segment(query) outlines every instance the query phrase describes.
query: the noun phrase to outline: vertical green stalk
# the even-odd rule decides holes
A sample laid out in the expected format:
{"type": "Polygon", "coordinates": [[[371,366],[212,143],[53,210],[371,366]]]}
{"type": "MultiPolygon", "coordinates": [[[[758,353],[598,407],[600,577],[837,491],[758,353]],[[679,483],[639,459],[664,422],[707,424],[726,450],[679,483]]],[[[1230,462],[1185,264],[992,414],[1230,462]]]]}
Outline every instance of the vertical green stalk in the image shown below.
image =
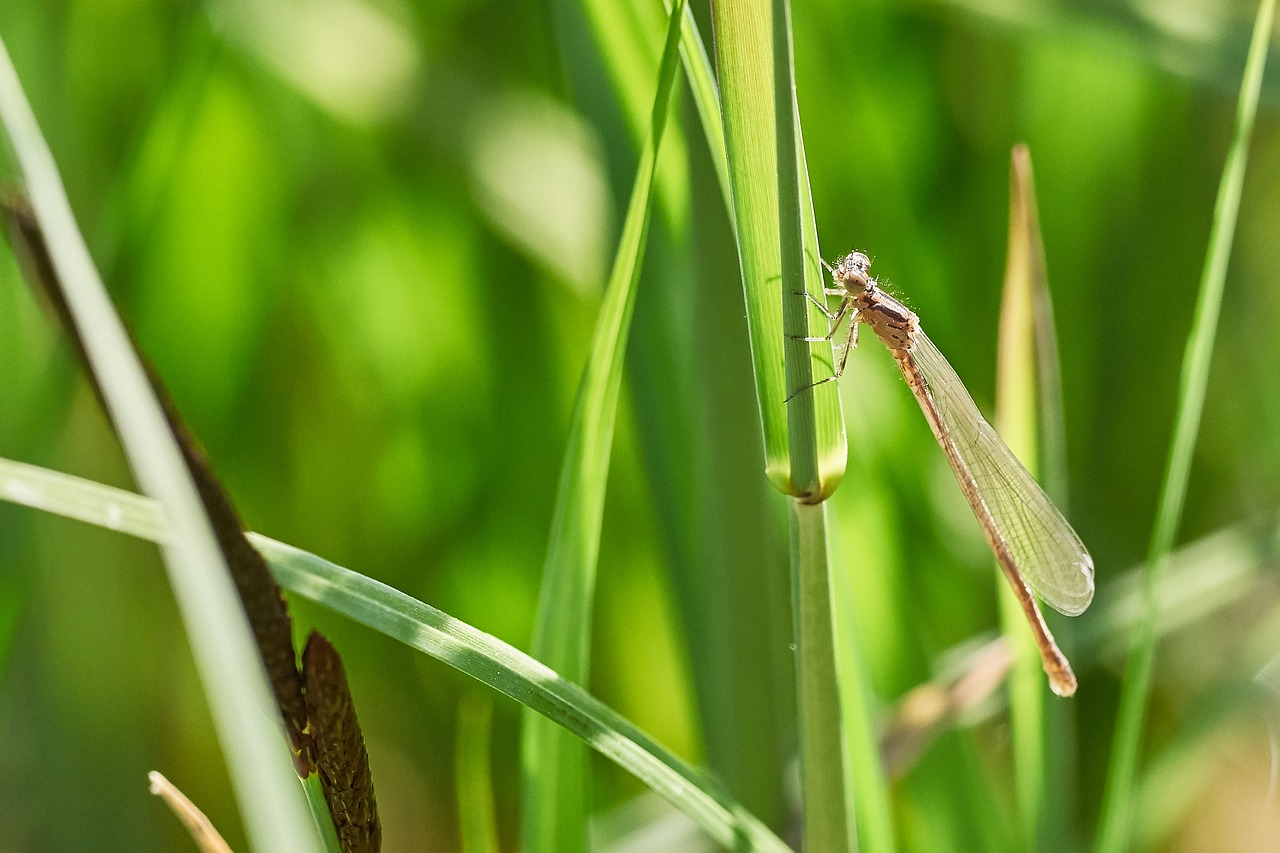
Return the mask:
{"type": "Polygon", "coordinates": [[[797,693],[803,805],[804,850],[837,852],[857,849],[852,830],[853,805],[852,791],[846,789],[846,751],[839,702],[831,599],[827,503],[808,504],[792,499],[790,517],[794,623],[797,640],[797,693]]]}
{"type": "Polygon", "coordinates": [[[795,329],[784,340],[786,387],[794,394],[787,405],[791,482],[799,491],[791,499],[791,566],[794,632],[797,639],[797,696],[803,806],[804,843],[807,850],[836,852],[857,849],[853,829],[854,806],[847,768],[847,746],[842,723],[835,643],[828,517],[820,478],[815,395],[806,389],[814,382],[809,344],[800,338],[810,335],[811,302],[803,296],[806,286],[798,133],[799,123],[795,100],[789,0],[773,0],[774,97],[776,138],[781,300],[784,332],[795,329]]]}
{"type": "Polygon", "coordinates": [[[1176,536],[1185,500],[1191,462],[1203,408],[1210,365],[1247,160],[1248,144],[1255,118],[1273,20],[1275,0],[1262,0],[1256,19],[1239,98],[1233,138],[1225,164],[1212,222],[1210,240],[1181,376],[1179,402],[1170,454],[1143,578],[1143,614],[1134,632],[1121,693],[1115,740],[1105,788],[1096,850],[1115,853],[1128,848],[1136,768],[1154,661],[1158,606],[1156,592],[1176,536]]]}
{"type": "Polygon", "coordinates": [[[865,772],[856,788],[878,794],[860,805],[859,826],[877,849],[892,850],[891,820],[873,732],[874,700],[856,653],[836,655],[828,527],[830,510],[820,505],[843,477],[847,451],[836,383],[808,386],[832,375],[832,350],[828,344],[810,344],[797,338],[826,334],[827,318],[802,292],[822,298],[817,242],[794,94],[789,9],[784,0],[739,0],[714,4],[717,63],[735,223],[764,436],[767,476],[794,501],[790,515],[793,604],[806,848],[821,851],[850,850],[854,846],[851,766],[865,772]],[[839,716],[840,676],[853,679],[845,693],[858,704],[839,716]]]}

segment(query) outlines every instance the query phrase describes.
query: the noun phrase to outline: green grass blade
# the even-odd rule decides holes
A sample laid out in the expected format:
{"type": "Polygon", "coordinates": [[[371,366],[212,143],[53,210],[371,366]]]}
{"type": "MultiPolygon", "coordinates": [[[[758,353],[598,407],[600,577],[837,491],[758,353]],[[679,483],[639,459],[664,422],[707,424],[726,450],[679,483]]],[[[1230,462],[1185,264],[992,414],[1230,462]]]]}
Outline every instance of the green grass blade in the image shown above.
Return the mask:
{"type": "Polygon", "coordinates": [[[164,545],[169,544],[173,538],[171,525],[152,500],[116,488],[9,459],[0,458],[0,498],[21,505],[53,513],[164,545]]]}
{"type": "MultiPolygon", "coordinates": [[[[782,625],[790,605],[784,600],[780,606],[760,601],[754,591],[770,586],[754,575],[774,570],[767,564],[743,564],[741,555],[767,542],[742,540],[731,528],[742,524],[742,501],[752,485],[729,488],[735,496],[735,502],[715,501],[710,511],[721,516],[735,515],[732,521],[712,519],[703,529],[705,555],[701,564],[708,577],[710,601],[692,602],[698,616],[717,636],[703,642],[704,654],[694,653],[695,674],[707,697],[700,702],[705,743],[713,765],[762,816],[779,822],[784,803],[784,776],[779,767],[791,747],[775,722],[779,705],[791,706],[790,690],[779,690],[774,674],[779,676],[777,658],[769,652],[775,632],[751,632],[754,652],[741,646],[737,638],[735,648],[753,663],[725,667],[717,650],[723,648],[726,636],[740,636],[741,626],[752,624],[782,625]],[[777,699],[767,704],[742,701],[766,689],[777,699]],[[755,746],[750,750],[740,749],[744,737],[755,746]],[[710,673],[696,665],[709,659],[710,673]],[[772,665],[761,665],[762,658],[772,665]]],[[[681,43],[681,56],[727,215],[732,215],[733,207],[718,84],[691,9],[687,9],[681,43]]],[[[727,413],[720,386],[703,393],[703,403],[719,410],[722,419],[727,413]]],[[[741,480],[743,473],[722,469],[713,478],[711,489],[724,489],[725,477],[741,480]]],[[[811,205],[805,205],[806,232],[816,247],[811,205]]],[[[800,170],[805,183],[804,198],[808,198],[806,171],[800,170]]],[[[714,439],[718,447],[727,444],[724,436],[714,439]]],[[[704,351],[698,364],[709,365],[704,351]]],[[[753,502],[744,513],[752,516],[753,502]]],[[[716,455],[728,459],[724,449],[716,455]]],[[[779,590],[786,581],[778,577],[779,590]]],[[[728,325],[717,317],[717,326],[728,325]]]]}
{"type": "Polygon", "coordinates": [[[623,768],[697,822],[720,844],[736,850],[787,851],[787,846],[711,781],[594,697],[529,656],[503,642],[391,588],[302,551],[255,534],[250,537],[265,554],[283,587],[441,660],[522,703],[556,723],[623,768]]]}
{"type": "MultiPolygon", "coordinates": [[[[835,381],[814,389],[813,425],[806,420],[799,427],[803,440],[811,430],[817,461],[817,494],[828,498],[841,482],[847,467],[848,449],[844,419],[838,393],[828,396],[825,388],[837,386],[835,381]]],[[[795,144],[798,170],[802,255],[803,288],[824,302],[823,290],[829,279],[818,262],[821,255],[812,200],[805,149],[798,109],[793,100],[795,124],[795,144]]],[[[808,351],[808,357],[816,362],[816,369],[810,369],[810,381],[833,375],[835,352],[828,343],[820,343],[808,351]]],[[[803,336],[826,335],[829,330],[829,320],[809,300],[801,298],[807,311],[807,330],[803,336]]],[[[784,307],[784,329],[796,328],[787,317],[784,307]]],[[[791,306],[789,300],[794,294],[783,292],[784,306],[791,306]]],[[[808,391],[796,397],[811,396],[808,391]]]]}
{"type": "MultiPolygon", "coordinates": [[[[607,0],[578,0],[577,4],[584,16],[610,84],[612,95],[616,100],[630,137],[642,151],[652,130],[652,86],[661,62],[660,45],[657,36],[670,21],[669,6],[665,15],[653,0],[624,0],[618,3],[607,0]]],[[[666,165],[654,178],[658,205],[666,221],[675,229],[682,228],[689,211],[688,189],[684,176],[688,174],[687,147],[677,121],[666,131],[671,140],[664,154],[666,165]]],[[[581,60],[568,53],[565,60],[577,66],[583,66],[581,60]]]]}
{"type": "MultiPolygon", "coordinates": [[[[791,484],[799,489],[790,517],[793,629],[797,638],[797,697],[804,838],[807,849],[836,852],[857,849],[852,820],[853,804],[846,759],[848,747],[843,731],[835,644],[829,530],[818,456],[816,397],[813,392],[800,392],[787,406],[791,484]]],[[[802,206],[799,150],[799,123],[794,97],[790,10],[787,0],[774,0],[772,33],[777,164],[777,187],[781,277],[779,298],[783,308],[784,328],[799,336],[808,336],[810,303],[803,295],[806,287],[802,206]]],[[[784,341],[788,389],[801,389],[813,384],[809,344],[803,340],[784,341]]]]}
{"type": "MultiPolygon", "coordinates": [[[[829,505],[825,514],[827,553],[816,558],[827,565],[836,641],[836,685],[839,695],[845,742],[845,794],[849,812],[855,819],[860,846],[870,851],[896,851],[893,816],[888,785],[882,764],[877,727],[879,706],[856,629],[858,600],[848,569],[835,569],[830,548],[830,526],[836,523],[835,505],[829,505]]],[[[831,471],[830,489],[842,478],[847,458],[842,411],[823,405],[815,406],[813,430],[817,436],[838,436],[837,442],[818,441],[822,454],[818,461],[819,471],[831,471]]],[[[816,229],[802,135],[797,132],[802,229],[805,260],[806,286],[812,293],[822,290],[822,272],[814,273],[811,259],[818,256],[816,229]]]]}
{"type": "MultiPolygon", "coordinates": [[[[1001,436],[1033,475],[1040,473],[1038,420],[1042,355],[1038,347],[1036,292],[1047,290],[1047,278],[1032,179],[1030,158],[1025,146],[1014,148],[1011,172],[1010,218],[1004,289],[1000,317],[996,404],[996,423],[1001,436]]],[[[1008,682],[1016,794],[1023,844],[1038,850],[1047,850],[1055,841],[1040,833],[1048,806],[1047,727],[1046,691],[1036,646],[1020,607],[1003,578],[998,583],[1002,630],[1017,650],[1008,682]]]]}
{"type": "MultiPolygon", "coordinates": [[[[1033,398],[1020,403],[1027,426],[1035,431],[1034,442],[1029,443],[1027,461],[1034,462],[1036,476],[1064,514],[1068,509],[1065,421],[1059,353],[1029,150],[1020,144],[1012,152],[1010,242],[1005,289],[1027,287],[1030,300],[1019,312],[1029,310],[1030,353],[1023,348],[1019,358],[1030,357],[1035,373],[1022,379],[1033,382],[1033,398]],[[1027,279],[1025,284],[1013,284],[1014,277],[1027,279]]],[[[1071,842],[1070,831],[1076,799],[1076,760],[1072,751],[1075,704],[1048,700],[1042,686],[1042,676],[1033,662],[1015,669],[1013,690],[1027,696],[1027,720],[1036,719],[1028,707],[1034,703],[1043,707],[1043,719],[1020,736],[1014,722],[1014,739],[1028,740],[1038,729],[1040,747],[1027,746],[1027,763],[1041,762],[1044,789],[1038,793],[1043,797],[1035,815],[1024,814],[1024,828],[1034,832],[1033,840],[1039,850],[1066,849],[1071,842]],[[1037,751],[1040,759],[1030,758],[1037,751]]],[[[1072,652],[1076,623],[1046,614],[1063,648],[1072,652]]],[[[1023,654],[1035,655],[1034,643],[1029,640],[1023,654]]],[[[1019,629],[1027,627],[1022,615],[1016,613],[1019,629]]],[[[1003,606],[1007,608],[1013,599],[1005,597],[1003,606]]],[[[1002,618],[1013,618],[1006,608],[1002,618]]]]}
{"type": "MultiPolygon", "coordinates": [[[[633,127],[642,127],[648,105],[645,101],[650,83],[648,67],[635,47],[644,41],[646,27],[638,21],[640,2],[628,10],[631,14],[620,14],[618,4],[585,0],[582,4],[603,61],[607,66],[621,105],[633,127]]],[[[681,26],[680,55],[727,211],[732,209],[719,99],[714,73],[692,11],[686,3],[681,26]]],[[[673,7],[673,0],[663,0],[668,19],[673,7]]],[[[665,190],[673,198],[676,194],[672,190],[665,190]]],[[[682,173],[672,169],[673,177],[682,173]]]]}
{"type": "Polygon", "coordinates": [[[809,316],[813,307],[803,295],[806,289],[804,266],[799,170],[796,140],[798,121],[794,120],[794,90],[789,71],[791,64],[789,28],[789,8],[784,0],[773,0],[774,24],[775,116],[780,269],[778,297],[783,307],[783,341],[787,395],[800,391],[786,404],[790,477],[795,496],[813,503],[823,496],[820,490],[817,451],[815,392],[826,388],[799,391],[815,384],[809,342],[802,340],[812,331],[809,316]]]}
{"type": "Polygon", "coordinates": [[[37,218],[47,238],[53,263],[64,286],[70,310],[102,388],[113,421],[139,485],[163,504],[175,531],[161,549],[192,649],[250,840],[256,849],[278,851],[321,849],[279,728],[261,709],[272,707],[271,694],[242,608],[182,457],[76,226],[58,171],[20,86],[6,48],[0,42],[0,118],[11,141],[37,218]]]}
{"type": "MultiPolygon", "coordinates": [[[[284,543],[251,532],[250,540],[266,557],[281,586],[446,663],[556,722],[637,778],[700,825],[716,842],[736,851],[768,851],[788,853],[789,847],[710,779],[669,751],[612,709],[537,660],[502,641],[390,587],[284,543]]],[[[64,474],[0,458],[0,498],[161,543],[172,538],[171,527],[154,499],[64,474]]]]}
{"type": "MultiPolygon", "coordinates": [[[[780,209],[772,9],[768,0],[714,5],[715,45],[735,227],[744,289],[756,387],[765,446],[765,469],[770,481],[783,493],[819,500],[829,495],[842,478],[847,455],[836,383],[828,383],[798,395],[791,405],[799,403],[800,421],[811,434],[798,437],[818,468],[816,483],[793,470],[786,400],[793,381],[802,386],[805,376],[828,377],[832,369],[830,347],[787,340],[784,335],[783,306],[778,294],[784,289],[779,218],[780,209]],[[783,351],[792,343],[797,356],[786,362],[783,351]]],[[[792,292],[806,286],[820,297],[817,251],[803,254],[803,275],[790,274],[786,297],[792,313],[804,319],[786,327],[792,334],[804,336],[809,328],[827,330],[820,311],[792,292]]],[[[792,150],[797,173],[801,148],[797,124],[792,150]]],[[[797,193],[788,210],[810,205],[808,196],[797,193]]],[[[791,219],[798,230],[811,220],[811,212],[791,219]]],[[[816,237],[801,230],[805,247],[816,246],[816,237]]]]}
{"type": "Polygon", "coordinates": [[[842,724],[832,609],[830,549],[826,502],[810,505],[797,500],[791,502],[793,621],[797,637],[796,671],[801,784],[805,849],[838,852],[857,848],[853,830],[853,794],[846,769],[848,748],[842,724]]]}
{"type": "Polygon", "coordinates": [[[1156,592],[1180,524],[1195,443],[1202,413],[1230,251],[1242,190],[1250,137],[1256,113],[1274,15],[1275,0],[1262,0],[1255,24],[1237,108],[1234,134],[1222,175],[1193,322],[1184,357],[1173,438],[1144,573],[1144,616],[1134,632],[1121,693],[1115,738],[1104,792],[1097,847],[1103,853],[1116,853],[1128,847],[1134,797],[1134,781],[1155,653],[1156,624],[1159,616],[1156,592]]]}
{"type": "MultiPolygon", "coordinates": [[[[533,655],[575,682],[585,683],[589,669],[591,619],[604,499],[624,356],[648,225],[656,166],[675,80],[684,2],[679,0],[672,11],[651,117],[651,130],[642,152],[608,288],[603,301],[576,404],[559,485],[532,648],[533,655]]],[[[528,853],[568,853],[585,849],[585,794],[586,756],[581,742],[536,715],[527,714],[524,721],[522,746],[525,777],[524,844],[528,853]]]]}
{"type": "MultiPolygon", "coordinates": [[[[721,270],[724,266],[700,242],[720,229],[715,201],[696,181],[691,189],[692,209],[708,211],[690,231],[658,230],[655,260],[660,266],[646,269],[646,293],[640,297],[627,369],[648,488],[653,495],[688,648],[702,739],[709,766],[744,803],[773,826],[781,825],[787,812],[786,767],[792,746],[788,730],[777,726],[779,711],[792,705],[788,665],[777,649],[790,641],[786,578],[774,575],[776,562],[755,558],[767,553],[780,563],[786,550],[771,519],[761,517],[765,496],[740,462],[757,451],[758,439],[738,425],[755,414],[743,408],[737,383],[708,380],[738,366],[735,352],[721,343],[740,334],[738,315],[718,281],[691,286],[693,270],[721,270]],[[707,459],[696,478],[689,479],[689,461],[707,459]],[[758,591],[776,586],[783,595],[762,597],[758,591]],[[670,263],[672,249],[684,262],[670,263]]],[[[717,83],[692,10],[686,5],[681,31],[680,54],[725,215],[732,210],[717,83]]],[[[624,62],[623,54],[601,50],[602,63],[624,62]]],[[[632,101],[615,96],[623,108],[632,101]]],[[[664,156],[663,171],[674,162],[664,156]]]]}
{"type": "MultiPolygon", "coordinates": [[[[723,124],[715,75],[691,9],[686,5],[681,34],[680,51],[687,79],[689,83],[723,199],[727,213],[733,209],[725,147],[723,124]]],[[[664,0],[667,10],[671,9],[671,0],[664,0]]]]}
{"type": "MultiPolygon", "coordinates": [[[[1017,226],[1026,236],[1027,245],[1019,253],[1019,264],[1027,264],[1030,286],[1036,393],[1036,405],[1038,412],[1035,461],[1038,479],[1060,510],[1066,513],[1069,505],[1066,456],[1066,430],[1060,361],[1053,307],[1048,284],[1047,267],[1036,199],[1033,172],[1029,150],[1022,144],[1013,149],[1012,182],[1024,188],[1016,191],[1025,201],[1025,213],[1015,214],[1021,223],[1017,226]]],[[[1011,242],[1014,223],[1011,215],[1011,242]]],[[[1006,284],[1007,289],[1009,272],[1007,267],[1006,284]]]]}
{"type": "Polygon", "coordinates": [[[330,816],[330,807],[325,795],[324,785],[317,770],[302,780],[304,794],[318,830],[324,853],[344,853],[337,835],[337,830],[333,820],[330,816]]]}
{"type": "MultiPolygon", "coordinates": [[[[860,849],[871,851],[897,851],[892,806],[881,744],[881,706],[872,684],[867,652],[862,646],[857,607],[859,600],[853,573],[847,569],[836,569],[830,573],[835,613],[836,657],[842,717],[847,749],[847,797],[850,792],[856,807],[852,809],[860,849]]],[[[826,501],[830,536],[839,530],[834,503],[826,501]]],[[[844,550],[837,546],[830,552],[838,557],[844,550]]]]}

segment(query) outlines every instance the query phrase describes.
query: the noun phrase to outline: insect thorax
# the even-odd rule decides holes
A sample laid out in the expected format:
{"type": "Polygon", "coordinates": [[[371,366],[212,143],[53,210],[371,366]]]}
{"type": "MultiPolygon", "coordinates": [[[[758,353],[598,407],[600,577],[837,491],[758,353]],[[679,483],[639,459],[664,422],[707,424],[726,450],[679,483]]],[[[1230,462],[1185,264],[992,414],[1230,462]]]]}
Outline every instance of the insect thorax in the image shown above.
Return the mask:
{"type": "Polygon", "coordinates": [[[868,324],[885,345],[892,349],[908,349],[911,337],[918,326],[918,318],[914,313],[899,301],[879,288],[872,281],[865,289],[853,295],[859,321],[868,324]]]}

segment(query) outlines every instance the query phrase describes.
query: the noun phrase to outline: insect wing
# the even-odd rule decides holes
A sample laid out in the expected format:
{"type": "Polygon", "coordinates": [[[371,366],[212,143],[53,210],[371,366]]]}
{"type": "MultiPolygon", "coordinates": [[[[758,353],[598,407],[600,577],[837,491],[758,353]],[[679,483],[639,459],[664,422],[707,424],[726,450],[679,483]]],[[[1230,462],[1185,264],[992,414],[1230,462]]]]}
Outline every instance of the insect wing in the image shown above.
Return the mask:
{"type": "MultiPolygon", "coordinates": [[[[1077,534],[1041,488],[982,415],[954,370],[925,334],[917,329],[912,336],[910,349],[941,422],[976,489],[976,499],[984,504],[1018,569],[1033,591],[1055,609],[1071,617],[1085,611],[1094,595],[1094,563],[1077,534]]],[[[963,470],[955,473],[963,479],[963,470]]]]}

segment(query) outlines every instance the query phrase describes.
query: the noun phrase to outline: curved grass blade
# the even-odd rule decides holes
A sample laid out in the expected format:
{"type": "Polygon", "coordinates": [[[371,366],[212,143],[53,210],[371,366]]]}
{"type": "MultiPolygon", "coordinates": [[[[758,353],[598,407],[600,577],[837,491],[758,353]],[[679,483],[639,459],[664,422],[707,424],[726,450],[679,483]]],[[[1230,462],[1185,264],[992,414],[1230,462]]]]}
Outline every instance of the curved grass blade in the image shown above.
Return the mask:
{"type": "MultiPolygon", "coordinates": [[[[640,147],[641,157],[652,141],[653,83],[655,76],[661,76],[662,54],[659,50],[658,32],[666,32],[672,20],[670,4],[663,15],[662,8],[651,0],[576,0],[588,25],[613,93],[632,140],[640,147]]],[[[664,169],[654,177],[657,207],[667,225],[678,232],[686,226],[690,210],[690,193],[684,176],[688,174],[688,150],[681,126],[677,122],[665,132],[672,138],[664,153],[664,169]]],[[[579,68],[584,65],[577,57],[569,55],[566,61],[579,68]]],[[[688,26],[681,21],[682,30],[688,26]]]]}
{"type": "Polygon", "coordinates": [[[1274,15],[1275,0],[1261,0],[1242,81],[1232,142],[1226,160],[1214,211],[1208,248],[1192,325],[1187,344],[1180,383],[1179,400],[1169,458],[1144,574],[1144,614],[1133,635],[1121,693],[1115,740],[1105,786],[1096,849],[1104,853],[1115,853],[1128,847],[1134,797],[1134,780],[1155,654],[1156,629],[1159,613],[1156,592],[1175,540],[1185,500],[1192,459],[1204,403],[1228,263],[1242,191],[1250,137],[1256,113],[1274,15]]]}
{"type": "Polygon", "coordinates": [[[161,549],[210,707],[248,835],[257,850],[319,850],[319,842],[299,788],[294,782],[278,728],[260,709],[271,706],[271,692],[216,537],[179,448],[102,283],[75,223],[58,171],[24,95],[4,44],[0,41],[0,115],[21,169],[72,319],[139,485],[163,504],[175,531],[161,549]]]}
{"type": "MultiPolygon", "coordinates": [[[[647,236],[657,160],[677,71],[678,48],[685,2],[677,0],[672,11],[651,116],[650,133],[642,152],[609,284],[601,308],[577,399],[559,484],[531,653],[576,683],[585,683],[589,672],[591,619],[603,508],[624,355],[635,301],[636,283],[647,236]]],[[[529,853],[569,853],[585,849],[585,817],[586,755],[581,742],[534,714],[526,714],[522,729],[525,782],[524,845],[529,853]]]]}
{"type": "Polygon", "coordinates": [[[700,824],[719,843],[733,850],[787,851],[787,846],[710,780],[591,695],[536,660],[497,639],[392,588],[287,545],[251,533],[251,540],[264,552],[283,587],[428,654],[472,676],[552,720],[625,769],[700,824]]]}
{"type": "MultiPolygon", "coordinates": [[[[718,89],[715,80],[715,75],[691,9],[686,5],[682,27],[680,49],[687,79],[693,94],[694,105],[697,111],[724,201],[726,213],[731,213],[733,209],[718,89]]],[[[670,11],[672,0],[664,0],[665,7],[670,11]]]]}
{"type": "MultiPolygon", "coordinates": [[[[553,720],[637,778],[700,825],[716,842],[732,850],[789,853],[790,848],[709,778],[679,758],[599,700],[538,661],[506,643],[397,590],[276,540],[252,533],[248,537],[262,553],[282,587],[434,657],[553,720]]],[[[156,542],[172,538],[172,529],[156,500],[65,474],[0,458],[0,498],[84,521],[156,542]]]]}

